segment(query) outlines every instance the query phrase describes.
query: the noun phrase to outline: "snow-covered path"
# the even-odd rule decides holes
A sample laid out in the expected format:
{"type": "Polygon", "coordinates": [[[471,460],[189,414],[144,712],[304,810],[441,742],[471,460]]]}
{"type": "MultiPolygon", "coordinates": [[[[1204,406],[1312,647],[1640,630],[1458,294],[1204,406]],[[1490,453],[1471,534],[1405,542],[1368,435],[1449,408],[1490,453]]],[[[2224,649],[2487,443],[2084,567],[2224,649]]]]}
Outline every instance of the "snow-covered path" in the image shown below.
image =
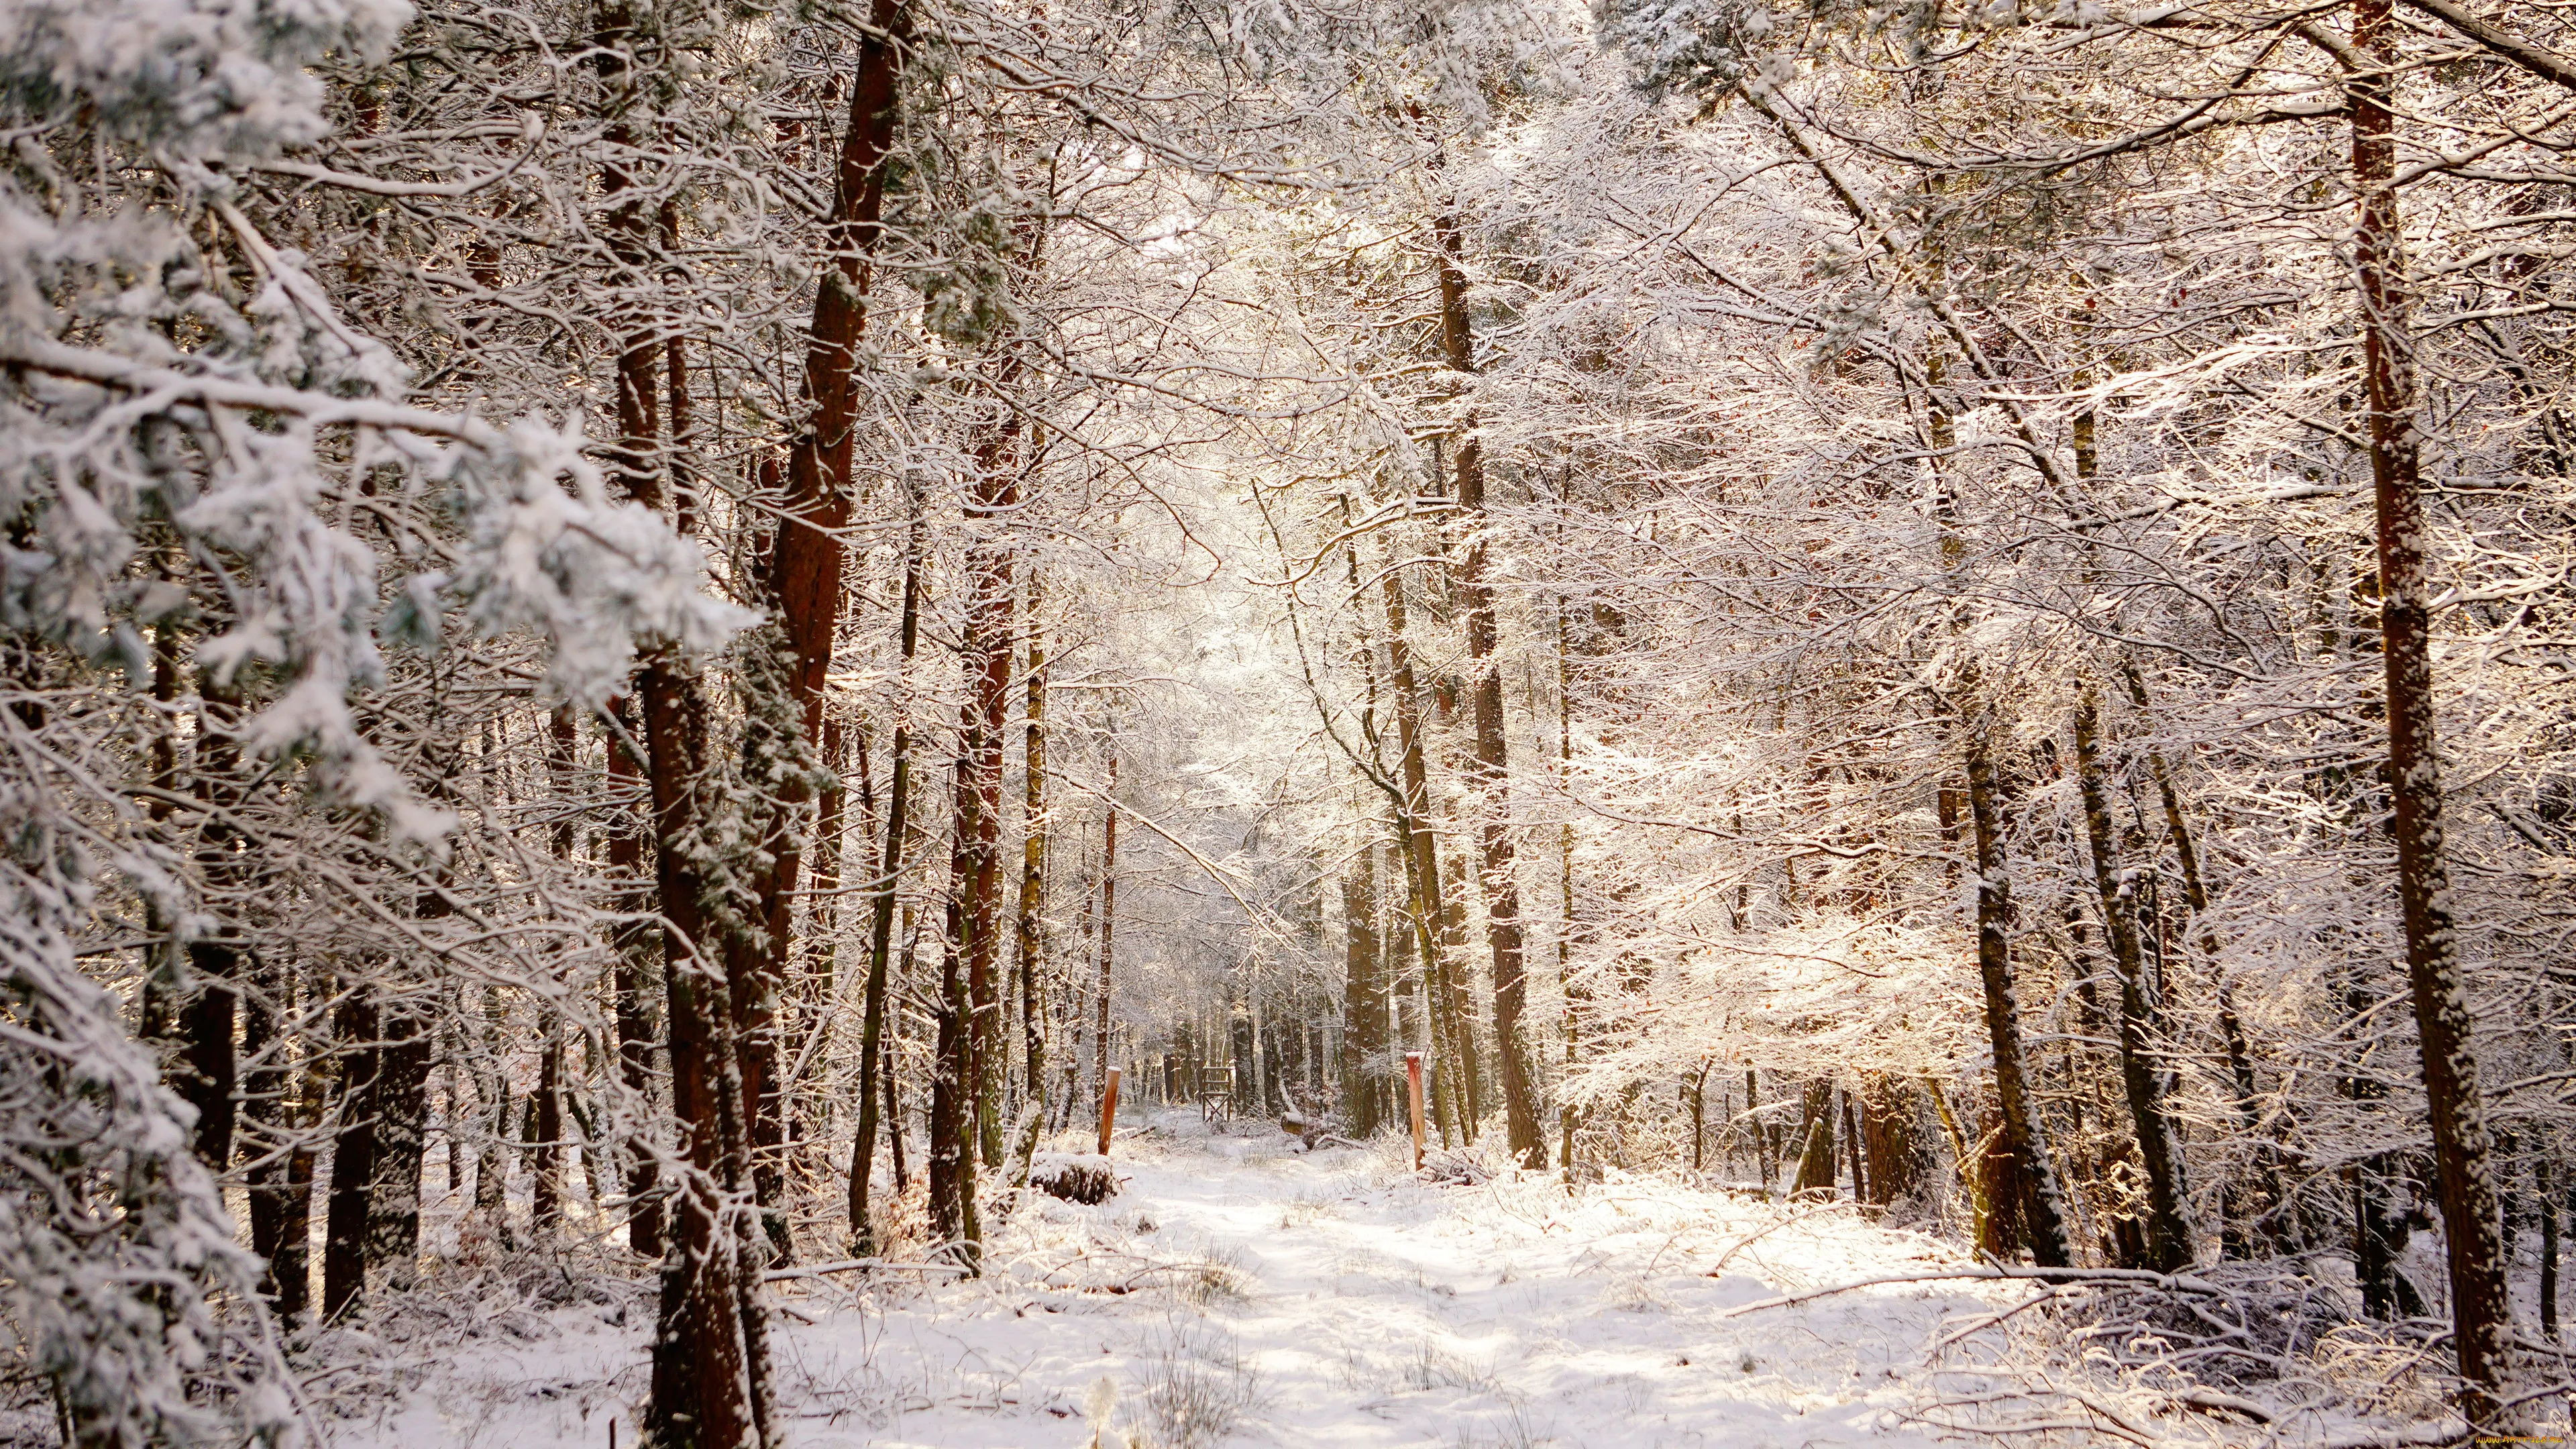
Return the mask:
{"type": "MultiPolygon", "coordinates": [[[[1087,1444],[1084,1403],[1104,1377],[1117,1393],[1113,1422],[1155,1445],[1512,1446],[1780,1446],[1933,1443],[1906,1413],[1924,1402],[1926,1347],[1988,1285],[1882,1288],[1729,1318],[1724,1311],[1787,1291],[1959,1260],[1932,1239],[1863,1223],[1845,1208],[1797,1211],[1656,1183],[1611,1181],[1573,1196],[1543,1181],[1441,1187],[1412,1181],[1390,1156],[1344,1149],[1294,1155],[1277,1136],[1120,1139],[1124,1192],[1096,1208],[1044,1200],[995,1232],[993,1269],[982,1282],[790,1292],[773,1341],[794,1445],[986,1449],[1087,1444]]],[[[447,1445],[605,1445],[612,1416],[626,1445],[644,1380],[641,1335],[570,1308],[536,1341],[472,1342],[442,1355],[403,1404],[338,1441],[424,1449],[447,1445]]]]}

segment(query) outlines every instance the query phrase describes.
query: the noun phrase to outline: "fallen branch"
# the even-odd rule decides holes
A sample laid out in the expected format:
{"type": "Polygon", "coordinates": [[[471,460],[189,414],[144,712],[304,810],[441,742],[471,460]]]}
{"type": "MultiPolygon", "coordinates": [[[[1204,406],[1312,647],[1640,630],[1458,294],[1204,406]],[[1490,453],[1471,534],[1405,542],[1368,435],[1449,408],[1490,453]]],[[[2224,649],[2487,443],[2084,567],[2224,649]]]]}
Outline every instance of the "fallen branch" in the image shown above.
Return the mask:
{"type": "Polygon", "coordinates": [[[875,1270],[898,1271],[941,1271],[967,1275],[969,1270],[954,1263],[910,1263],[871,1258],[863,1258],[828,1263],[767,1270],[762,1273],[762,1282],[805,1279],[847,1272],[875,1270]]]}
{"type": "Polygon", "coordinates": [[[2046,1284],[2082,1284],[2125,1285],[2225,1297],[2227,1288],[2187,1274],[2162,1274],[2147,1270],[2054,1268],[2029,1268],[1991,1264],[1974,1267],[1883,1276],[1758,1301],[1724,1311],[1719,1317],[1732,1317],[1767,1309],[1790,1306],[1848,1292],[1877,1287],[1931,1282],[1971,1280],[2036,1282],[2046,1284]]]}

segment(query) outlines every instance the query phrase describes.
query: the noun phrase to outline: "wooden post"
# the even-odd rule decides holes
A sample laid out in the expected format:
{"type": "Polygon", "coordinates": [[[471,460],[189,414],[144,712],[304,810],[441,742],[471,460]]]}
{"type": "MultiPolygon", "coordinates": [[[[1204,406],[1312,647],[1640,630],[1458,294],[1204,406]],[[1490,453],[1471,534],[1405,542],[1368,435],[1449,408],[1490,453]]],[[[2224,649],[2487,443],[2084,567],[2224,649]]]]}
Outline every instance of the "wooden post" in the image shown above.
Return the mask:
{"type": "Polygon", "coordinates": [[[1414,1170],[1418,1171],[1423,1167],[1425,1143],[1423,1067],[1422,1055],[1418,1050],[1405,1053],[1414,1170]]]}
{"type": "Polygon", "coordinates": [[[1109,1153],[1119,1093],[1121,1068],[1112,1067],[1107,1070],[1102,1100],[1098,1142],[1099,1154],[1105,1156],[1109,1153]]]}

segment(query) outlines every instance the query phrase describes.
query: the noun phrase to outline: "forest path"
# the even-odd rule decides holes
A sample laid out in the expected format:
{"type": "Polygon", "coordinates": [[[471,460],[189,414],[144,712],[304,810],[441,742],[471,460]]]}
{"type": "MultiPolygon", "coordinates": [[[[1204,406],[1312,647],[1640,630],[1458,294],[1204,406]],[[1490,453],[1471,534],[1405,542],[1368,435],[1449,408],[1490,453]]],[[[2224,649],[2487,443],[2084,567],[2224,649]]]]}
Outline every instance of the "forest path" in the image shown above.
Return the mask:
{"type": "MultiPolygon", "coordinates": [[[[1993,1307],[1990,1285],[1882,1287],[1727,1319],[1724,1311],[1789,1291],[1961,1261],[1933,1238],[1865,1223],[1847,1208],[1793,1209],[1648,1180],[1613,1180],[1572,1196],[1545,1179],[1435,1186],[1404,1173],[1397,1148],[1300,1152],[1278,1135],[1207,1135],[1190,1116],[1170,1113],[1115,1148],[1125,1190],[1094,1208],[1041,1199],[993,1230],[991,1272],[980,1282],[850,1289],[837,1277],[784,1294],[773,1342],[790,1444],[800,1449],[991,1449],[1088,1444],[1083,1402],[1104,1376],[1118,1394],[1111,1421],[1161,1449],[1275,1445],[1638,1448],[1933,1444],[1906,1414],[1926,1402],[1926,1349],[1959,1312],[1993,1307]]],[[[641,1312],[614,1328],[596,1310],[562,1309],[550,1341],[466,1346],[439,1356],[422,1385],[375,1424],[333,1436],[341,1446],[606,1445],[608,1417],[632,1445],[631,1408],[644,1389],[641,1312]]]]}

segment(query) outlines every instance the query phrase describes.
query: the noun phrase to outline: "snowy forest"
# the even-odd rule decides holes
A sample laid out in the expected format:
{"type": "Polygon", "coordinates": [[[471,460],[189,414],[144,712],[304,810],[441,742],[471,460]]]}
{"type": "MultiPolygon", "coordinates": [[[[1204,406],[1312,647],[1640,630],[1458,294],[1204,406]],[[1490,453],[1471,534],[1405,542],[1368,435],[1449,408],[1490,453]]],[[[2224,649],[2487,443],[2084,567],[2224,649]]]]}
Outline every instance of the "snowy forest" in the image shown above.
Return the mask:
{"type": "Polygon", "coordinates": [[[2535,0],[486,0],[0,0],[0,1442],[38,1446],[931,1446],[2434,1445],[2569,1433],[2560,1238],[2576,1226],[2576,450],[2576,11],[2535,0]]]}

